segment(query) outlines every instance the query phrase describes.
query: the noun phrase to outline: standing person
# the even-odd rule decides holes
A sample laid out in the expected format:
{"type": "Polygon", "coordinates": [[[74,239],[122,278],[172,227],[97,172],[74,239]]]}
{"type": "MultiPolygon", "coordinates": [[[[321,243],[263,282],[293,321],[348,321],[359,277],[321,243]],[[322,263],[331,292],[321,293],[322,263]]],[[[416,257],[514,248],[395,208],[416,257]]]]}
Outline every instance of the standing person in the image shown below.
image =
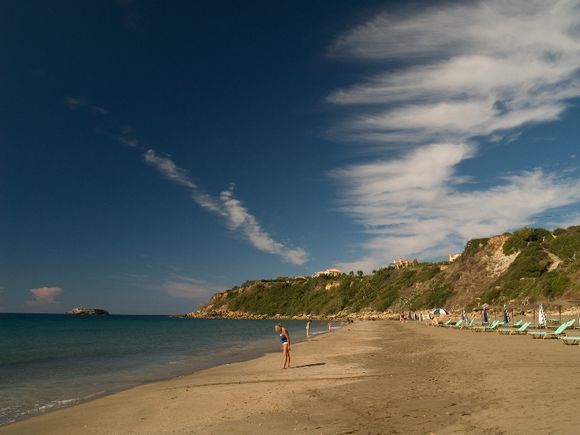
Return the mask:
{"type": "Polygon", "coordinates": [[[482,324],[486,324],[490,321],[489,320],[488,314],[487,307],[484,307],[482,311],[482,324]]]}
{"type": "Polygon", "coordinates": [[[509,313],[505,304],[504,305],[504,309],[503,318],[504,324],[509,324],[511,320],[509,313]]]}
{"type": "Polygon", "coordinates": [[[308,319],[306,325],[306,336],[309,337],[310,337],[310,331],[311,321],[312,320],[308,319]]]}
{"type": "Polygon", "coordinates": [[[282,369],[290,368],[290,337],[287,329],[279,323],[275,326],[276,331],[279,333],[282,346],[282,351],[284,360],[282,369]]]}

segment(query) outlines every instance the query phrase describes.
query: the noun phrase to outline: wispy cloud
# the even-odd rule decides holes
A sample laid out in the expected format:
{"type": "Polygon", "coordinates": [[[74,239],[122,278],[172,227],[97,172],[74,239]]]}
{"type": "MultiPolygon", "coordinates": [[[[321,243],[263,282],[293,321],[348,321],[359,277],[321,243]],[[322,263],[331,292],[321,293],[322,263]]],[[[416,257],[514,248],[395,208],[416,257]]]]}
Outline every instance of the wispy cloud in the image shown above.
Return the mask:
{"type": "MultiPolygon", "coordinates": [[[[129,126],[123,124],[111,137],[123,144],[143,153],[144,161],[155,169],[165,178],[189,190],[192,200],[205,210],[222,218],[229,229],[242,235],[252,246],[261,251],[279,256],[285,261],[292,264],[301,265],[308,261],[310,255],[302,248],[292,248],[283,243],[276,241],[263,229],[254,215],[234,195],[234,184],[217,196],[213,196],[207,193],[192,180],[186,170],[177,166],[171,157],[157,154],[154,149],[149,149],[136,138],[133,129],[129,126]]],[[[100,114],[109,114],[106,110],[101,108],[82,98],[67,96],[64,101],[71,110],[87,109],[100,114]]]]}
{"type": "Polygon", "coordinates": [[[212,289],[205,281],[198,280],[187,276],[176,275],[171,279],[163,284],[163,290],[170,295],[179,298],[198,301],[207,299],[207,297],[214,293],[216,289],[212,289]]]}
{"type": "Polygon", "coordinates": [[[430,258],[454,252],[469,238],[501,233],[507,229],[527,225],[538,214],[548,209],[564,206],[580,201],[580,181],[549,174],[540,169],[503,177],[493,188],[462,191],[461,186],[472,181],[458,175],[455,169],[459,163],[474,156],[476,149],[473,145],[436,144],[411,150],[397,159],[360,165],[338,171],[334,174],[344,183],[345,190],[341,209],[366,227],[371,238],[362,245],[368,253],[363,259],[339,265],[350,270],[369,270],[386,265],[396,256],[417,256],[430,258]]]}
{"type": "Polygon", "coordinates": [[[484,136],[491,142],[510,142],[517,138],[517,130],[529,124],[557,120],[573,98],[580,96],[580,1],[526,1],[455,3],[433,6],[418,13],[382,13],[340,37],[330,49],[330,55],[343,60],[393,63],[398,66],[330,94],[327,101],[342,107],[356,107],[356,114],[349,115],[336,129],[336,133],[369,145],[370,150],[383,157],[387,149],[392,158],[354,166],[337,172],[344,187],[342,209],[364,225],[370,236],[363,246],[369,255],[344,267],[367,269],[385,264],[398,255],[436,256],[458,248],[468,238],[491,234],[533,222],[534,216],[546,210],[580,202],[580,185],[573,173],[564,177],[539,169],[501,177],[491,188],[477,189],[477,180],[468,180],[459,173],[458,165],[464,160],[474,158],[486,149],[474,139],[484,136]],[[406,144],[413,147],[402,153],[392,151],[406,144]]]}
{"type": "Polygon", "coordinates": [[[254,215],[250,213],[240,200],[234,197],[234,184],[230,185],[230,188],[220,193],[217,198],[205,192],[195,183],[191,180],[186,170],[178,167],[170,157],[158,155],[154,150],[148,149],[144,156],[145,162],[153,167],[169,180],[188,189],[194,202],[207,211],[223,218],[228,228],[242,235],[252,246],[261,251],[279,256],[286,262],[299,265],[308,261],[308,254],[303,248],[291,248],[280,242],[276,241],[263,229],[254,215]]]}
{"type": "Polygon", "coordinates": [[[136,139],[125,135],[121,135],[117,136],[117,138],[120,142],[130,147],[134,148],[138,146],[140,142],[136,139]]]}
{"type": "Polygon", "coordinates": [[[357,60],[394,60],[403,63],[406,67],[374,76],[363,82],[335,92],[328,97],[329,102],[344,105],[367,105],[368,113],[350,120],[344,127],[352,135],[368,139],[417,142],[429,140],[434,134],[463,138],[511,129],[530,123],[556,120],[566,107],[566,100],[580,96],[578,69],[580,62],[580,11],[577,1],[497,1],[452,5],[441,8],[433,7],[419,14],[408,16],[381,14],[338,39],[331,50],[334,55],[357,60]]]}
{"type": "Polygon", "coordinates": [[[92,104],[86,99],[77,97],[67,96],[65,99],[65,103],[69,109],[74,110],[83,109],[87,109],[97,114],[104,115],[108,115],[109,111],[102,107],[92,104]]]}
{"type": "Polygon", "coordinates": [[[55,299],[58,295],[62,293],[62,289],[57,287],[41,287],[39,288],[29,289],[33,296],[33,300],[29,301],[29,305],[34,306],[40,306],[51,305],[56,303],[55,299]]]}
{"type": "Polygon", "coordinates": [[[230,229],[236,231],[241,231],[247,240],[256,248],[262,251],[280,256],[286,261],[293,264],[304,264],[308,259],[308,254],[303,248],[290,248],[283,244],[272,239],[261,227],[256,219],[239,200],[234,197],[233,184],[228,190],[221,192],[220,198],[225,214],[227,224],[230,229]]]}

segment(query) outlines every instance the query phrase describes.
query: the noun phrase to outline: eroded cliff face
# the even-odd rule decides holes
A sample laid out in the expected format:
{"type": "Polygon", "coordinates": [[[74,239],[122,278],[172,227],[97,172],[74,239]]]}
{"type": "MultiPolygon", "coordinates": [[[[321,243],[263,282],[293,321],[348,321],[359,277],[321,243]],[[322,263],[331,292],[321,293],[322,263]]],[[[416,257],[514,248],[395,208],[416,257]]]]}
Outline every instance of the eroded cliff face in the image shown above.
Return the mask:
{"type": "Polygon", "coordinates": [[[468,249],[453,263],[444,271],[445,280],[453,283],[454,295],[448,302],[451,306],[456,307],[466,306],[481,296],[482,292],[500,276],[505,273],[516,258],[519,252],[506,256],[503,251],[503,245],[510,235],[501,235],[479,241],[472,241],[476,246],[470,247],[472,252],[468,249]]]}

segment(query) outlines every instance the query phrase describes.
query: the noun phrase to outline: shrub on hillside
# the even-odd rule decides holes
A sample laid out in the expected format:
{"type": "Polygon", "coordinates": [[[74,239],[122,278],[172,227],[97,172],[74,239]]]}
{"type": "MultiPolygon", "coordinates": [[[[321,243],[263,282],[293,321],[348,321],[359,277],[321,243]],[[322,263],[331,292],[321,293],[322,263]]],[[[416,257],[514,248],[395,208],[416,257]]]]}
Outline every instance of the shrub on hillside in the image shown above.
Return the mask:
{"type": "Polygon", "coordinates": [[[568,289],[570,285],[570,279],[566,276],[553,271],[545,274],[542,279],[538,284],[538,286],[541,290],[542,295],[548,298],[552,298],[563,295],[568,289]]]}
{"type": "Polygon", "coordinates": [[[462,257],[466,258],[474,255],[481,249],[486,246],[489,240],[489,238],[481,238],[477,239],[473,239],[467,242],[462,257]]]}
{"type": "Polygon", "coordinates": [[[444,307],[447,302],[454,294],[453,287],[450,283],[444,283],[434,282],[428,289],[421,293],[417,293],[411,296],[410,301],[410,308],[414,310],[429,308],[444,307]]]}
{"type": "Polygon", "coordinates": [[[553,240],[551,242],[549,246],[550,249],[554,254],[563,259],[573,259],[575,255],[580,258],[580,233],[575,234],[573,233],[567,232],[558,236],[553,240]]]}
{"type": "Polygon", "coordinates": [[[531,243],[542,243],[546,241],[550,241],[552,238],[552,234],[547,230],[540,228],[524,228],[517,231],[510,236],[504,243],[503,250],[505,255],[510,255],[523,249],[531,243]]]}

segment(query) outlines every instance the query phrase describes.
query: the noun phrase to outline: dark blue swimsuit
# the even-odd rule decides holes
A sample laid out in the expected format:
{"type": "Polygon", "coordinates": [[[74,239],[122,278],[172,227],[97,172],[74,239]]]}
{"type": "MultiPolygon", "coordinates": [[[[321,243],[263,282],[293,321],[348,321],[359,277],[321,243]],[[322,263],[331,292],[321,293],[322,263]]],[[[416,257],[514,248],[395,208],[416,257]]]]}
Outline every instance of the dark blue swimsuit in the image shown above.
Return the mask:
{"type": "Polygon", "coordinates": [[[287,343],[287,337],[285,335],[281,334],[280,335],[281,342],[282,344],[287,343]]]}

